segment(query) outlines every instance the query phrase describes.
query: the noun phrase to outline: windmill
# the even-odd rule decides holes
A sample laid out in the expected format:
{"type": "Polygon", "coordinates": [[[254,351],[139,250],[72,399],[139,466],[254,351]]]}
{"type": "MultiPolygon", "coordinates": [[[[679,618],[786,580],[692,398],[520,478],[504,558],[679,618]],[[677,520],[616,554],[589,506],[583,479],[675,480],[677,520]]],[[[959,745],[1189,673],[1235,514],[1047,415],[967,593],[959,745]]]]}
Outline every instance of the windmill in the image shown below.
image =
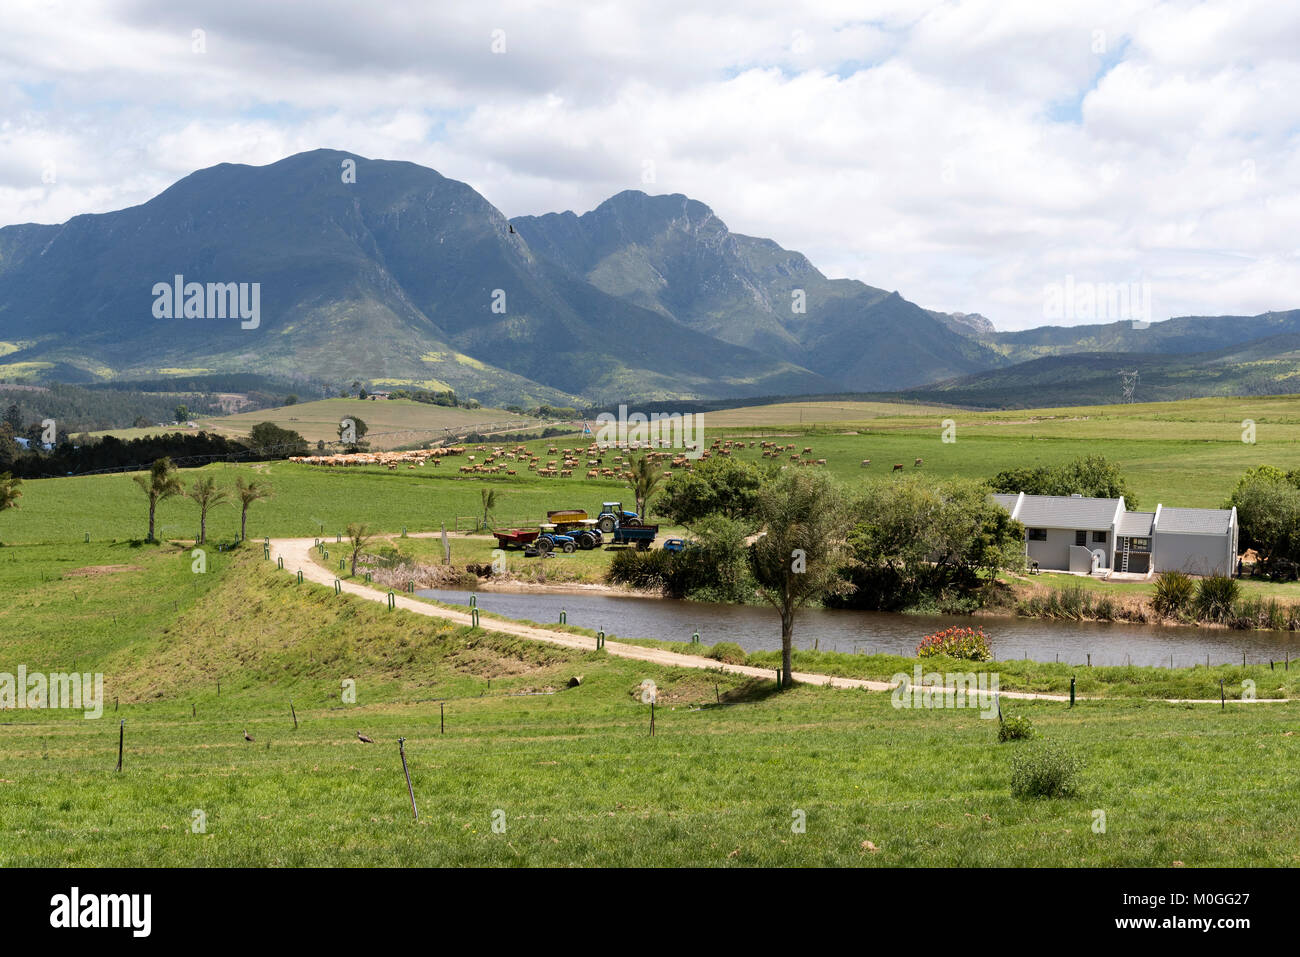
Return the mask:
{"type": "Polygon", "coordinates": [[[1139,378],[1139,374],[1138,370],[1128,371],[1121,370],[1119,374],[1122,382],[1123,398],[1123,402],[1127,403],[1131,403],[1135,402],[1135,392],[1139,378]]]}

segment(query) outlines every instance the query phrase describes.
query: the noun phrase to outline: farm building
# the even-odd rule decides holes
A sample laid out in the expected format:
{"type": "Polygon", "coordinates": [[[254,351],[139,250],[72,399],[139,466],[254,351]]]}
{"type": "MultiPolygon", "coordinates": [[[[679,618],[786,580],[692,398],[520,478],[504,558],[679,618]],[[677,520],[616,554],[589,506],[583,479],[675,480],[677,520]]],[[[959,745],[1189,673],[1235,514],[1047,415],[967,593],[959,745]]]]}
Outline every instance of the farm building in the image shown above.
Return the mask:
{"type": "Polygon", "coordinates": [[[1041,569],[1107,576],[1115,572],[1144,576],[1172,569],[1198,575],[1232,574],[1236,564],[1238,532],[1236,509],[1165,508],[1158,504],[1154,512],[1127,511],[1123,498],[1090,498],[1079,496],[1044,496],[1021,494],[993,494],[993,499],[1026,527],[1026,556],[1041,569]]]}

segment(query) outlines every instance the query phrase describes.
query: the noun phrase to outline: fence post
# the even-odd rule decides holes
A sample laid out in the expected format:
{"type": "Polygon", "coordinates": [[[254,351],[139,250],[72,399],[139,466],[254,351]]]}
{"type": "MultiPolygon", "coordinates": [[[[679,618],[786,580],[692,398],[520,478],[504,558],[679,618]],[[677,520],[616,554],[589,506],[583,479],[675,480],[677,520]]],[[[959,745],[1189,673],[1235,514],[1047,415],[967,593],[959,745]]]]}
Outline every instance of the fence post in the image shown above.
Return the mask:
{"type": "Polygon", "coordinates": [[[302,584],[304,579],[303,578],[303,574],[301,570],[297,571],[296,579],[298,584],[302,584]]]}
{"type": "Polygon", "coordinates": [[[477,628],[479,627],[479,612],[477,608],[473,608],[471,611],[472,623],[472,627],[477,628]]]}
{"type": "Polygon", "coordinates": [[[1070,708],[1074,708],[1075,704],[1076,678],[1072,675],[1070,685],[1070,708]]]}
{"type": "Polygon", "coordinates": [[[341,583],[339,579],[334,579],[334,586],[335,594],[337,595],[341,594],[341,583]]]}
{"type": "Polygon", "coordinates": [[[279,570],[283,570],[284,564],[283,556],[279,556],[277,560],[277,566],[279,570]]]}
{"type": "Polygon", "coordinates": [[[387,604],[390,611],[395,609],[395,596],[394,592],[390,590],[387,594],[387,604]]]}
{"type": "Polygon", "coordinates": [[[567,624],[567,612],[563,609],[561,609],[559,617],[559,624],[567,624]]]}
{"type": "Polygon", "coordinates": [[[475,593],[471,593],[469,600],[469,605],[472,609],[477,607],[477,597],[475,593]]]}

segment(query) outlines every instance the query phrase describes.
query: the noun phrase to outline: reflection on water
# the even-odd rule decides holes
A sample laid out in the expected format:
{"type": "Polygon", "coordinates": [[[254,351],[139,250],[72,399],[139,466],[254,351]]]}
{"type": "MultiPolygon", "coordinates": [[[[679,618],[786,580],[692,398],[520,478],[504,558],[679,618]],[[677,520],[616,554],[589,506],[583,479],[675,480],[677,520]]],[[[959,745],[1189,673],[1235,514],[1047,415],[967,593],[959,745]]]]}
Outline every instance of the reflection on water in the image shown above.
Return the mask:
{"type": "MultiPolygon", "coordinates": [[[[878,612],[804,609],[795,622],[796,647],[855,652],[913,655],[922,636],[953,625],[980,625],[990,636],[996,658],[1085,663],[1089,654],[1093,665],[1159,665],[1185,667],[1195,664],[1241,662],[1243,651],[1252,664],[1300,656],[1300,636],[1289,632],[1237,631],[1183,627],[1169,628],[1120,623],[1063,622],[1032,619],[904,615],[878,612]]],[[[772,608],[592,594],[517,593],[478,592],[478,608],[502,615],[545,623],[558,622],[562,608],[570,625],[604,631],[610,636],[686,641],[698,630],[705,645],[729,640],[750,651],[780,649],[780,620],[772,608]]],[[[418,595],[460,605],[468,605],[469,591],[421,590],[418,595]]]]}

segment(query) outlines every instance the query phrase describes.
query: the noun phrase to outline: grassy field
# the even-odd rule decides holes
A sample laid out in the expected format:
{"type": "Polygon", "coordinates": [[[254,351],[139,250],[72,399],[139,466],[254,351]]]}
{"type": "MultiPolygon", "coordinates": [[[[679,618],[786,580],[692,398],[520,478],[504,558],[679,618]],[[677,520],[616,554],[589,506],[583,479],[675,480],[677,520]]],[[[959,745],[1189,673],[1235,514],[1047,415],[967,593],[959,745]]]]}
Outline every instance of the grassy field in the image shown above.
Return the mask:
{"type": "Polygon", "coordinates": [[[60,711],[13,711],[0,724],[0,865],[849,865],[1294,865],[1300,858],[1300,797],[1290,785],[1300,767],[1297,705],[1216,708],[1118,701],[1017,705],[1044,737],[1087,761],[1076,796],[1055,801],[1010,796],[1011,756],[1044,742],[996,743],[995,725],[972,711],[896,710],[887,694],[804,687],[777,694],[770,684],[720,674],[662,668],[451,626],[293,582],[250,554],[219,553],[203,576],[191,573],[188,550],[94,544],[73,558],[65,547],[19,546],[0,551],[0,585],[8,597],[5,657],[31,669],[103,671],[108,703],[100,721],[60,711]],[[395,739],[404,736],[421,820],[413,822],[395,739]],[[653,739],[639,689],[648,677],[661,689],[653,739]],[[114,773],[119,719],[126,719],[124,771],[114,773]],[[343,681],[355,681],[356,703],[342,700],[343,681]],[[1106,812],[1106,831],[1094,833],[1095,810],[1106,812]],[[359,743],[358,728],[378,742],[359,743]]]}
{"type": "MultiPolygon", "coordinates": [[[[268,421],[300,433],[313,445],[318,441],[337,442],[339,421],[348,416],[360,417],[369,429],[367,440],[374,449],[390,449],[438,439],[448,430],[464,431],[495,424],[523,430],[536,424],[534,420],[500,409],[447,407],[401,399],[377,401],[334,398],[222,416],[193,418],[196,428],[181,431],[205,431],[237,439],[246,437],[255,425],[268,421]]],[[[118,429],[96,434],[112,435],[125,439],[178,431],[176,425],[159,428],[118,429]]]]}

